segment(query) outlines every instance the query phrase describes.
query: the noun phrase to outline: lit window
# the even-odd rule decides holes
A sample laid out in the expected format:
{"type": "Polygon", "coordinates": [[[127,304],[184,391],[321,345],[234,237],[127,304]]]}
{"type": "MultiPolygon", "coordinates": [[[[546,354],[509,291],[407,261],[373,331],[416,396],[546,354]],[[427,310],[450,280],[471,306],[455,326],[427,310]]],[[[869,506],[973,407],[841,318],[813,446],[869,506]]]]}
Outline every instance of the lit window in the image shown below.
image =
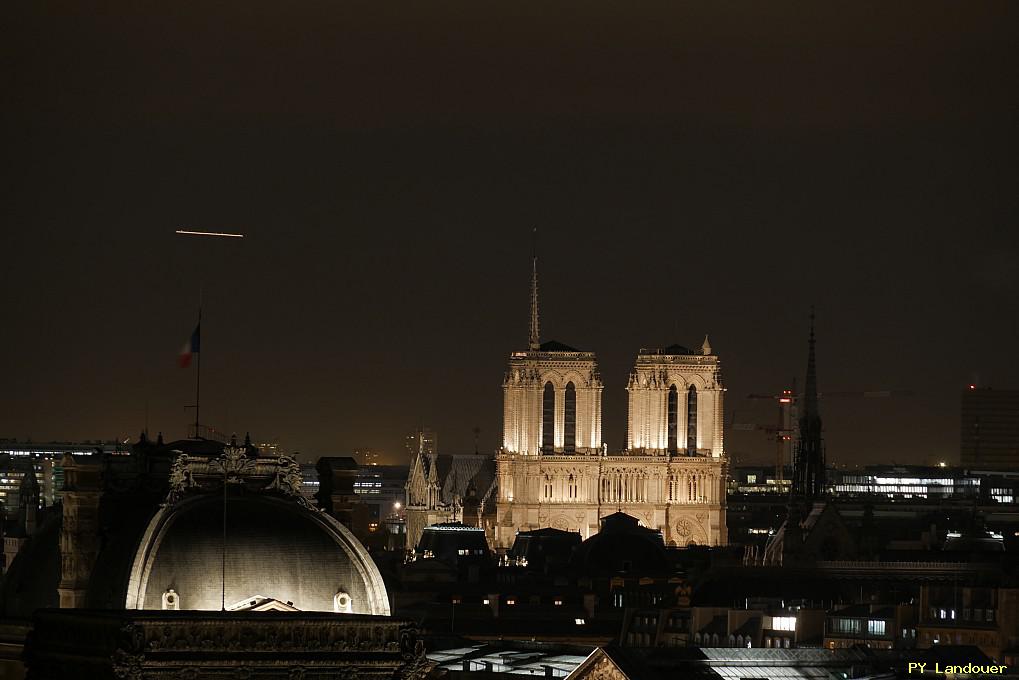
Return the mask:
{"type": "Polygon", "coordinates": [[[755,474],[751,474],[747,475],[747,483],[752,484],[756,483],[757,479],[757,475],[755,474]]]}
{"type": "Polygon", "coordinates": [[[885,628],[886,622],[883,620],[868,620],[868,633],[871,635],[877,635],[881,636],[885,635],[885,628]]]}
{"type": "Polygon", "coordinates": [[[585,619],[581,618],[576,618],[575,620],[575,624],[578,625],[584,625],[585,623],[585,619]]]}
{"type": "Polygon", "coordinates": [[[773,617],[772,622],[772,630],[789,631],[796,631],[796,617],[773,617]]]}
{"type": "Polygon", "coordinates": [[[561,599],[555,599],[554,601],[554,605],[556,606],[560,606],[563,605],[563,600],[561,599]]]}
{"type": "Polygon", "coordinates": [[[507,598],[506,604],[509,606],[515,605],[516,604],[516,600],[512,598],[508,599],[507,598]]]}
{"type": "Polygon", "coordinates": [[[483,605],[490,605],[490,601],[488,598],[484,598],[482,602],[483,602],[483,605]]]}

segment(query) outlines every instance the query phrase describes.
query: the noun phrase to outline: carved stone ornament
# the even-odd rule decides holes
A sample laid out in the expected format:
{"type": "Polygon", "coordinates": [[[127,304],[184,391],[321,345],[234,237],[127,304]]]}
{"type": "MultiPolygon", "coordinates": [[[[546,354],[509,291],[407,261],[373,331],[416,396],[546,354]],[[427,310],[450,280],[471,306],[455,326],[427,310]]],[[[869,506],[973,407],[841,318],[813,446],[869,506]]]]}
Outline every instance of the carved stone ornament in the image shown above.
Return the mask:
{"type": "Polygon", "coordinates": [[[218,471],[226,478],[228,482],[235,483],[242,481],[244,477],[255,469],[255,461],[247,456],[247,451],[243,447],[227,446],[220,457],[210,460],[209,465],[211,470],[218,471]]]}
{"type": "Polygon", "coordinates": [[[310,504],[301,492],[301,488],[303,484],[303,479],[301,475],[300,466],[293,457],[282,455],[277,458],[277,470],[272,482],[268,488],[276,489],[287,495],[294,497],[303,505],[311,508],[310,504]]]}
{"type": "Polygon", "coordinates": [[[693,532],[693,528],[690,522],[685,519],[679,519],[675,525],[676,534],[685,538],[690,536],[693,532]]]}
{"type": "Polygon", "coordinates": [[[145,630],[133,624],[127,624],[118,631],[118,645],[111,658],[114,675],[118,678],[122,678],[126,680],[140,680],[143,676],[144,655],[143,651],[145,630]]]}
{"type": "Polygon", "coordinates": [[[166,501],[171,506],[193,491],[215,492],[225,484],[245,484],[250,488],[275,491],[291,497],[306,508],[315,509],[301,492],[303,481],[299,464],[293,457],[284,455],[263,458],[249,457],[246,447],[226,446],[219,457],[191,456],[181,453],[172,463],[170,474],[170,488],[166,501]]]}
{"type": "Polygon", "coordinates": [[[187,454],[181,454],[176,457],[172,464],[169,479],[169,485],[170,487],[168,501],[174,503],[180,500],[186,493],[191,488],[195,486],[190,467],[190,460],[187,454]]]}
{"type": "Polygon", "coordinates": [[[402,635],[401,644],[406,662],[400,670],[400,677],[406,680],[425,680],[437,664],[427,658],[424,644],[422,640],[416,638],[416,631],[408,630],[402,635]],[[413,647],[409,644],[413,639],[413,647]]]}

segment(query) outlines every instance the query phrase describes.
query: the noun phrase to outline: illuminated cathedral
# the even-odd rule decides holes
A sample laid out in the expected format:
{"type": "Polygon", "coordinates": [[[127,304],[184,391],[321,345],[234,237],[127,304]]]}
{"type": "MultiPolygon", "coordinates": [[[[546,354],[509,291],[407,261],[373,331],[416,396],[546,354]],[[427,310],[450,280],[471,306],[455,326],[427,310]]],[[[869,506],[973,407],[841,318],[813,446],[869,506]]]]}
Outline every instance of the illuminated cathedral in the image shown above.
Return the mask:
{"type": "Polygon", "coordinates": [[[595,354],[552,341],[541,342],[539,331],[537,257],[532,258],[529,344],[526,351],[512,352],[504,380],[503,443],[496,456],[494,547],[509,549],[517,532],[549,527],[578,532],[585,538],[598,532],[601,518],[620,511],[639,519],[644,526],[661,531],[667,545],[722,545],[726,543],[725,506],[726,459],[723,442],[723,391],[719,362],[706,337],[699,351],[677,345],[639,351],[627,387],[629,398],[626,450],[610,453],[602,440],[602,383],[595,354]]]}

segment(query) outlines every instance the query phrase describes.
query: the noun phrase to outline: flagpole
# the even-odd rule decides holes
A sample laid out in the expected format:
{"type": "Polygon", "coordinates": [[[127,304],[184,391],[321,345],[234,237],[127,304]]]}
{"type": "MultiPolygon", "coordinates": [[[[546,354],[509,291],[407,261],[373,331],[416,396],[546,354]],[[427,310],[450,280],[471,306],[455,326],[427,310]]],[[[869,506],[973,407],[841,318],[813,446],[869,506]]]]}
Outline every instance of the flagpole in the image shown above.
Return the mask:
{"type": "Polygon", "coordinates": [[[195,419],[195,438],[200,438],[200,393],[201,357],[203,353],[201,345],[201,292],[200,294],[200,303],[198,313],[198,331],[199,348],[196,366],[196,382],[195,419]]]}

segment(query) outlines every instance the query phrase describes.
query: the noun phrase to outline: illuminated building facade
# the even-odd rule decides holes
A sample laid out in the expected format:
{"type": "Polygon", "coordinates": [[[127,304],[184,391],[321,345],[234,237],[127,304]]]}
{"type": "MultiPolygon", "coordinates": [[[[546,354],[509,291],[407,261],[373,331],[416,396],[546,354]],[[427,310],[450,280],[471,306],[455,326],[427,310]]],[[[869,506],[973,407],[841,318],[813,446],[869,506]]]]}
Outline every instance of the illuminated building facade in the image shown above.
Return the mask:
{"type": "Polygon", "coordinates": [[[626,450],[610,455],[602,439],[601,379],[594,352],[580,351],[556,341],[539,342],[536,257],[532,271],[529,350],[512,353],[504,380],[504,443],[497,455],[497,521],[492,542],[497,549],[510,549],[517,532],[549,527],[580,533],[585,539],[598,531],[601,518],[620,511],[637,518],[648,528],[659,529],[668,545],[720,545],[726,543],[725,508],[726,463],[722,429],[722,387],[719,362],[706,338],[699,353],[676,345],[664,349],[640,350],[629,383],[628,436],[626,450]]]}
{"type": "Polygon", "coordinates": [[[869,466],[861,470],[835,473],[832,486],[833,495],[840,497],[875,494],[889,498],[904,499],[930,499],[973,498],[979,495],[981,484],[980,476],[959,469],[936,467],[904,466],[869,466]]]}

